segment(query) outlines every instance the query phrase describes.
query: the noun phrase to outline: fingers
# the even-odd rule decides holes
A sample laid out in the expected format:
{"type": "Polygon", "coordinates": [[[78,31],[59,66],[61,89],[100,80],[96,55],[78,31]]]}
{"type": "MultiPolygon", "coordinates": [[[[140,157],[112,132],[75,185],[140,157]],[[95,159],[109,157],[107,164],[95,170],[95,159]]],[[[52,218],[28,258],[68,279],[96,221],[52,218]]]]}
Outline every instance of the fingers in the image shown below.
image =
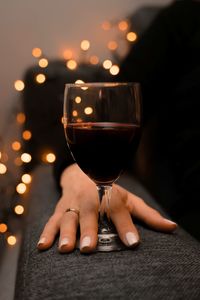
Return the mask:
{"type": "Polygon", "coordinates": [[[39,239],[37,246],[39,250],[45,250],[49,248],[53,244],[55,237],[59,230],[60,225],[60,221],[62,214],[57,212],[52,215],[46,224],[42,233],[39,239]]]}
{"type": "Polygon", "coordinates": [[[147,205],[142,199],[130,193],[128,193],[128,197],[127,206],[129,207],[129,211],[131,212],[133,216],[147,224],[150,227],[156,230],[164,232],[172,232],[177,228],[177,224],[165,218],[156,210],[147,205]]]}
{"type": "Polygon", "coordinates": [[[110,214],[112,220],[115,226],[121,240],[126,246],[130,247],[134,247],[138,245],[139,243],[139,235],[137,230],[135,226],[132,221],[129,211],[124,207],[121,207],[120,209],[112,211],[110,214]]]}

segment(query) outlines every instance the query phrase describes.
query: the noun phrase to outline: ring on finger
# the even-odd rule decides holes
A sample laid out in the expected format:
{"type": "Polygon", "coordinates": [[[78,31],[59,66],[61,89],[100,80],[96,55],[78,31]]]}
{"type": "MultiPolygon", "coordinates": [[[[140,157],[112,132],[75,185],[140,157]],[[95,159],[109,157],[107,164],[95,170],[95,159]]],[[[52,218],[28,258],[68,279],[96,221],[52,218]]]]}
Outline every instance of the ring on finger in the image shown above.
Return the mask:
{"type": "Polygon", "coordinates": [[[69,212],[73,212],[73,213],[77,214],[78,218],[79,217],[80,211],[78,209],[74,208],[67,208],[65,212],[65,213],[69,212]]]}

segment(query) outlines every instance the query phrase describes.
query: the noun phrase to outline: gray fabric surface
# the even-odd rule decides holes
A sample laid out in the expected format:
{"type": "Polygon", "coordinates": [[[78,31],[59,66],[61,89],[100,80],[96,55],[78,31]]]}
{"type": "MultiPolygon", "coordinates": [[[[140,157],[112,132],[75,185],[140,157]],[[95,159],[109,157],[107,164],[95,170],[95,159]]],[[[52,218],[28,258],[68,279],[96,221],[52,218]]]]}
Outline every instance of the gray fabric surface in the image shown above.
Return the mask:
{"type": "MultiPolygon", "coordinates": [[[[180,228],[173,234],[166,234],[155,232],[140,225],[137,225],[142,241],[140,245],[137,249],[118,252],[106,253],[95,253],[91,255],[83,255],[77,250],[70,254],[59,254],[57,250],[57,240],[50,250],[44,252],[40,252],[36,249],[36,245],[43,226],[53,211],[58,196],[52,176],[50,167],[42,166],[37,169],[34,173],[33,185],[29,195],[30,209],[19,262],[18,269],[16,287],[15,300],[31,300],[46,299],[50,300],[69,299],[162,299],[200,299],[200,244],[180,228]]],[[[131,191],[134,191],[142,197],[153,206],[159,208],[153,201],[150,195],[136,182],[130,177],[122,176],[120,183],[131,191]]]]}

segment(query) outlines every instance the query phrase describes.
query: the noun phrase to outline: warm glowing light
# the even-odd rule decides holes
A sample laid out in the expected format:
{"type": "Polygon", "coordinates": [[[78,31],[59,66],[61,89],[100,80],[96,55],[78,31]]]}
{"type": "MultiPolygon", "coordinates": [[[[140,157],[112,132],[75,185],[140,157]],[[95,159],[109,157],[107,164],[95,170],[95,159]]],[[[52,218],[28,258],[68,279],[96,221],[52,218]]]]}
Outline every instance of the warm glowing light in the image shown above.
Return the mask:
{"type": "Polygon", "coordinates": [[[128,25],[129,26],[127,21],[123,20],[124,21],[120,21],[118,24],[118,26],[119,30],[124,31],[126,31],[128,29],[128,25]]]}
{"type": "Polygon", "coordinates": [[[84,121],[80,118],[77,118],[76,122],[79,123],[83,122],[84,121]]]}
{"type": "Polygon", "coordinates": [[[106,69],[110,69],[112,66],[112,61],[110,60],[105,60],[103,63],[103,67],[106,69]]]}
{"type": "Polygon", "coordinates": [[[21,178],[22,182],[26,184],[27,184],[31,183],[32,179],[31,175],[26,173],[27,174],[23,174],[21,178]]]}
{"type": "Polygon", "coordinates": [[[48,60],[44,58],[41,58],[38,63],[41,68],[44,68],[48,66],[48,60]]]}
{"type": "Polygon", "coordinates": [[[37,58],[39,58],[42,54],[42,50],[40,48],[36,47],[37,48],[33,48],[32,51],[32,55],[37,58]]]}
{"type": "Polygon", "coordinates": [[[127,40],[131,42],[134,42],[137,38],[137,34],[134,32],[128,32],[126,36],[127,40]]]}
{"type": "Polygon", "coordinates": [[[16,119],[19,124],[23,124],[25,122],[26,118],[24,113],[22,112],[21,112],[17,114],[16,119]]]}
{"type": "Polygon", "coordinates": [[[0,174],[4,174],[8,171],[7,170],[6,164],[5,166],[3,163],[0,163],[0,174]]]}
{"type": "Polygon", "coordinates": [[[99,63],[99,58],[97,56],[93,55],[94,56],[91,56],[89,60],[91,64],[96,65],[99,63]]]}
{"type": "Polygon", "coordinates": [[[105,30],[110,30],[111,29],[111,25],[109,21],[104,21],[102,24],[102,29],[105,30]]]}
{"type": "Polygon", "coordinates": [[[77,110],[73,110],[72,114],[75,118],[76,116],[77,118],[78,114],[77,110]]]}
{"type": "Polygon", "coordinates": [[[7,243],[12,246],[14,246],[16,244],[17,240],[15,236],[11,235],[7,237],[7,243]]]}
{"type": "Polygon", "coordinates": [[[46,79],[46,76],[44,74],[40,73],[41,74],[36,75],[36,82],[40,84],[44,83],[46,79]]]}
{"type": "Polygon", "coordinates": [[[112,51],[116,50],[118,47],[118,45],[116,41],[110,41],[108,44],[108,49],[112,51]]]}
{"type": "Polygon", "coordinates": [[[77,104],[81,103],[81,97],[77,96],[75,99],[75,101],[77,104]]]}
{"type": "Polygon", "coordinates": [[[29,130],[25,130],[22,134],[23,139],[26,140],[30,140],[32,136],[31,132],[29,130]]]}
{"type": "Polygon", "coordinates": [[[23,81],[21,80],[17,80],[14,82],[14,86],[17,91],[22,91],[24,89],[25,85],[23,81]]]}
{"type": "Polygon", "coordinates": [[[24,194],[25,193],[27,188],[25,184],[23,183],[19,183],[16,187],[16,189],[17,193],[22,194],[24,194]]]}
{"type": "Polygon", "coordinates": [[[93,111],[92,107],[86,107],[84,110],[85,114],[88,115],[92,114],[93,112],[93,111]]]}
{"type": "Polygon", "coordinates": [[[24,207],[22,205],[19,205],[15,206],[14,210],[17,215],[20,215],[24,213],[24,207]]]}
{"type": "Polygon", "coordinates": [[[53,153],[48,153],[46,156],[46,160],[48,163],[52,163],[55,162],[56,158],[55,154],[53,153]]]}
{"type": "Polygon", "coordinates": [[[6,224],[4,223],[0,223],[0,233],[5,233],[7,230],[8,229],[6,224]]]}
{"type": "Polygon", "coordinates": [[[30,154],[28,153],[23,153],[21,156],[21,160],[25,163],[29,163],[30,162],[32,158],[30,154]]]}
{"type": "Polygon", "coordinates": [[[83,81],[78,79],[78,80],[75,81],[75,84],[83,84],[85,82],[83,81]]]}
{"type": "Polygon", "coordinates": [[[14,141],[11,146],[14,151],[16,151],[20,150],[21,146],[21,143],[17,141],[14,141]]]}
{"type": "Polygon", "coordinates": [[[70,49],[66,49],[63,53],[63,55],[64,59],[68,60],[72,58],[73,54],[73,53],[70,49]]]}
{"type": "Polygon", "coordinates": [[[71,70],[75,70],[77,67],[77,62],[75,60],[71,59],[69,61],[68,60],[66,64],[67,68],[69,68],[71,70]]]}
{"type": "Polygon", "coordinates": [[[117,75],[118,74],[120,70],[119,66],[115,65],[114,65],[110,68],[109,72],[110,70],[111,75],[117,75]]]}
{"type": "Polygon", "coordinates": [[[88,40],[84,40],[82,41],[80,46],[83,51],[87,51],[90,47],[90,42],[88,40]]]}
{"type": "Polygon", "coordinates": [[[16,157],[18,158],[15,158],[14,162],[16,166],[21,166],[22,165],[22,161],[20,157],[16,157]]]}

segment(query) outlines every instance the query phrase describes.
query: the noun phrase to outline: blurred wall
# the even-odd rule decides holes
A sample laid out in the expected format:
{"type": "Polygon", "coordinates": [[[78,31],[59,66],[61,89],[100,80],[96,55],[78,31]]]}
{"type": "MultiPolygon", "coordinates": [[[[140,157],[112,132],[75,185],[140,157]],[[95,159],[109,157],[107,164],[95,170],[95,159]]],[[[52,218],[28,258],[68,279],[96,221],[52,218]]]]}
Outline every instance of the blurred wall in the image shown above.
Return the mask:
{"type": "Polygon", "coordinates": [[[171,2],[170,0],[101,0],[97,1],[91,0],[21,0],[14,1],[10,0],[5,1],[0,1],[0,108],[0,136],[5,133],[5,129],[7,125],[10,110],[19,98],[19,92],[14,90],[13,84],[16,79],[23,79],[23,74],[25,69],[37,61],[31,54],[33,47],[40,47],[43,51],[45,56],[49,58],[61,58],[65,48],[72,48],[78,57],[80,41],[88,38],[91,42],[91,47],[90,52],[105,58],[108,54],[106,48],[106,33],[101,29],[101,25],[104,20],[109,20],[122,19],[142,6],[147,5],[165,5],[171,2]]]}

